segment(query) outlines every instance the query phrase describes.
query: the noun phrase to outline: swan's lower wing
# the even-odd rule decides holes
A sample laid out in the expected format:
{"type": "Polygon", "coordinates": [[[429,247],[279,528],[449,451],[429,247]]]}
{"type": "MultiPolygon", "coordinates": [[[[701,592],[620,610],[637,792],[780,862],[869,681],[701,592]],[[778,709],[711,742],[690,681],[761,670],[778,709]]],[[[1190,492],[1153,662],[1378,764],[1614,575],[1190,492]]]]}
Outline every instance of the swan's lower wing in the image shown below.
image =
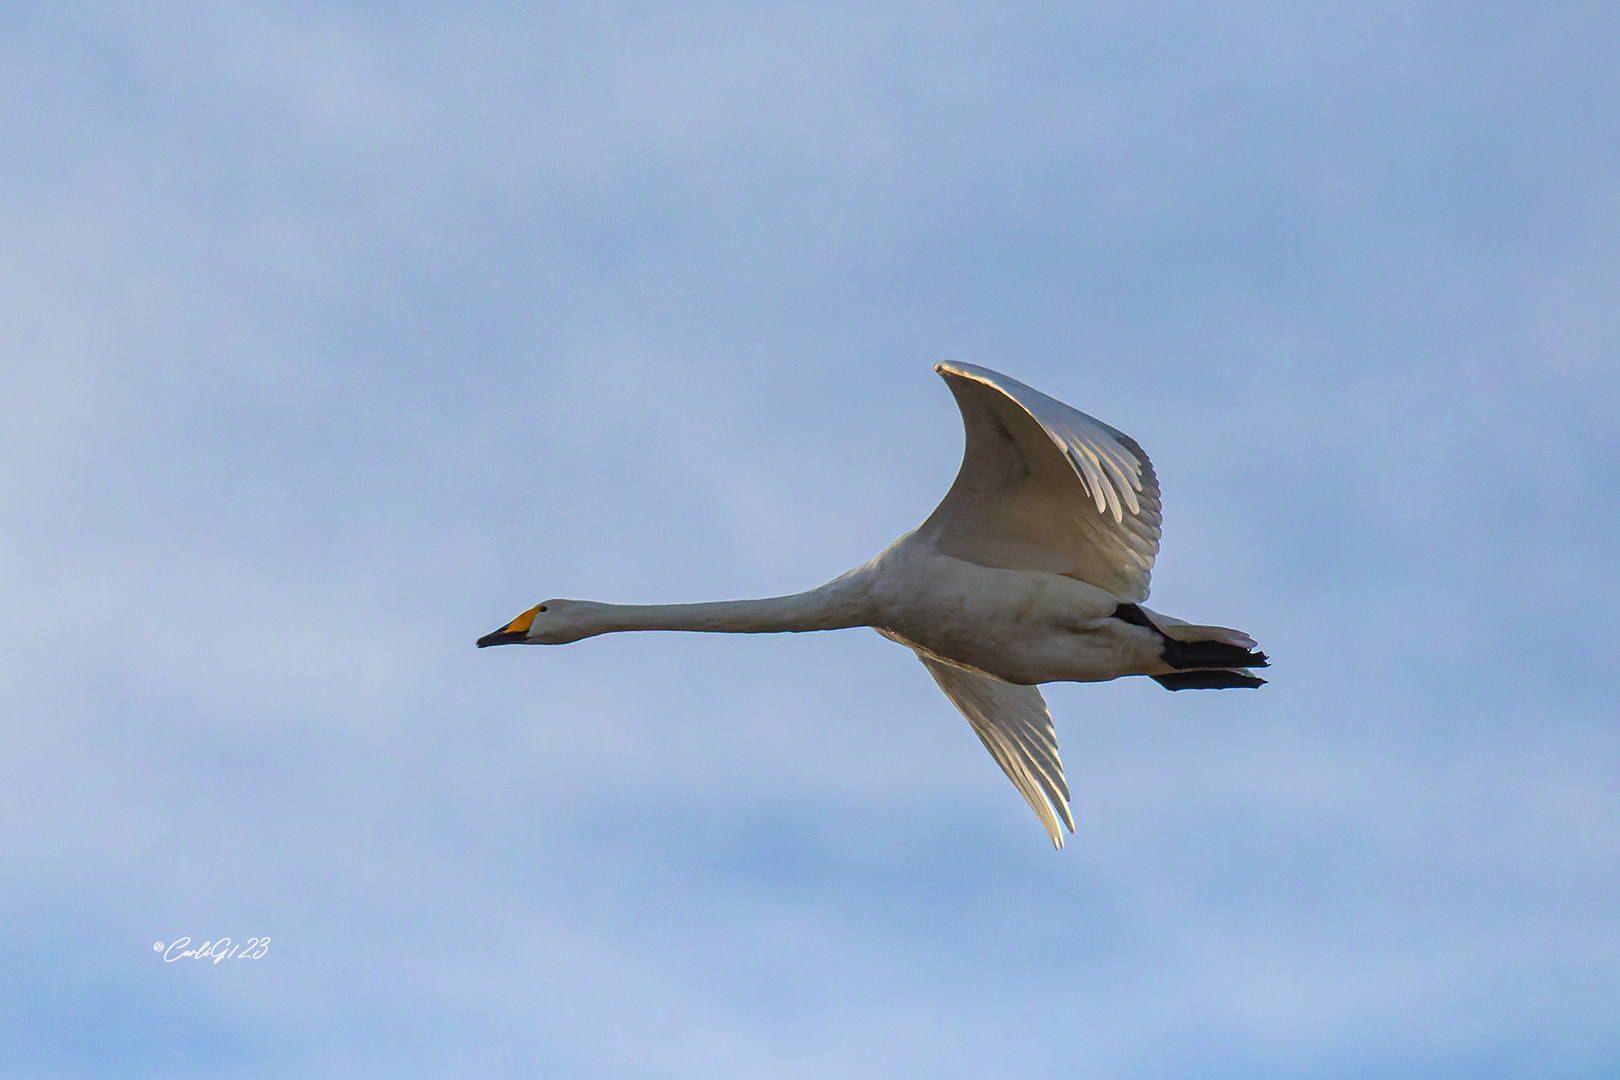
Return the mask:
{"type": "Polygon", "coordinates": [[[1057,848],[1064,846],[1058,819],[1073,833],[1074,825],[1068,804],[1069,795],[1058,751],[1053,723],[1041,693],[1036,687],[1008,683],[918,654],[942,691],[964,715],[992,756],[1031,806],[1057,848]]]}

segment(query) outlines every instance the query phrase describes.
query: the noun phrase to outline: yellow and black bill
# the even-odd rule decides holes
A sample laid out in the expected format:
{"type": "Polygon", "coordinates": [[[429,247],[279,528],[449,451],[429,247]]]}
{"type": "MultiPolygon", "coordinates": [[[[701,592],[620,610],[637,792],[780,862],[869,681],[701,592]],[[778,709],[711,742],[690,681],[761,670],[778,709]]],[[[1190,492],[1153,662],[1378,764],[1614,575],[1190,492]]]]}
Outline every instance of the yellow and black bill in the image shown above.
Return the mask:
{"type": "Polygon", "coordinates": [[[503,627],[478,639],[476,647],[481,648],[498,645],[526,642],[528,632],[539,609],[538,605],[521,614],[503,627]]]}

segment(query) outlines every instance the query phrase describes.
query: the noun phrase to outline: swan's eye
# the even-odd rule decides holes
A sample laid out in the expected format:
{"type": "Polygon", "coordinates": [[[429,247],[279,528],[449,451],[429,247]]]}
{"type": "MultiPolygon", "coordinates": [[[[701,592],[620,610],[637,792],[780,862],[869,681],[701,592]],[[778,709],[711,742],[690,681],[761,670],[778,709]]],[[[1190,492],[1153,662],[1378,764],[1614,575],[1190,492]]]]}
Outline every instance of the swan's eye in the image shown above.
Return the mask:
{"type": "Polygon", "coordinates": [[[538,606],[538,612],[543,613],[547,611],[547,607],[544,605],[538,606]]]}

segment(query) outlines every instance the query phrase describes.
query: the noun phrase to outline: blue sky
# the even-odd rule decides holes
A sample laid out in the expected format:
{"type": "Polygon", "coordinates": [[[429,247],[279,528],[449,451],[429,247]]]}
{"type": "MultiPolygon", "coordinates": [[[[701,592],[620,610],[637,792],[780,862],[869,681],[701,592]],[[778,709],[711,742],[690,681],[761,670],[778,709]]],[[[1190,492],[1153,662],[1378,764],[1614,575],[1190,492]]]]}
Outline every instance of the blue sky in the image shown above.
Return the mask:
{"type": "Polygon", "coordinates": [[[1620,1070],[1620,721],[1613,701],[1620,548],[1620,19],[1612,5],[1314,4],[556,5],[68,4],[8,6],[0,17],[0,674],[0,1072],[7,1076],[1152,1077],[1599,1077],[1620,1070]],[[1049,688],[1079,831],[1061,854],[913,658],[867,631],[773,637],[619,635],[556,649],[473,650],[473,640],[545,596],[671,602],[798,591],[861,562],[926,516],[954,476],[962,434],[936,360],[992,366],[1133,434],[1155,460],[1167,513],[1153,606],[1248,630],[1276,662],[1262,691],[1168,694],[1146,680],[1049,688]],[[163,964],[153,941],[271,936],[261,961],[163,964]]]}

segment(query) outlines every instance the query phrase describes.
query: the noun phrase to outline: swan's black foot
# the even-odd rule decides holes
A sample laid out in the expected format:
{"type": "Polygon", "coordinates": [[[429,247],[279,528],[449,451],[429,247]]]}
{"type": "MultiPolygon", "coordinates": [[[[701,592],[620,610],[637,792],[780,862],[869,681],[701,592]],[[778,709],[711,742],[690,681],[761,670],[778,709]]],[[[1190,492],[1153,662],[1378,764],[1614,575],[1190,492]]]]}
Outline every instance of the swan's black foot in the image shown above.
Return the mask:
{"type": "Polygon", "coordinates": [[[1240,671],[1228,670],[1193,670],[1175,672],[1170,674],[1149,676],[1170,691],[1192,689],[1257,688],[1267,681],[1240,671]]]}
{"type": "MultiPolygon", "coordinates": [[[[1243,647],[1212,640],[1185,642],[1169,637],[1136,604],[1119,604],[1113,614],[1112,618],[1154,631],[1162,641],[1162,659],[1171,666],[1180,669],[1215,668],[1245,668],[1269,666],[1268,657],[1262,652],[1252,652],[1243,647]]],[[[1251,685],[1246,682],[1220,685],[1251,685]]],[[[1186,686],[1174,686],[1170,689],[1188,688],[1186,686]]]]}
{"type": "Polygon", "coordinates": [[[1210,668],[1245,668],[1270,666],[1268,659],[1263,652],[1252,652],[1242,647],[1214,641],[1180,642],[1166,637],[1162,654],[1164,661],[1177,669],[1210,668]]]}

